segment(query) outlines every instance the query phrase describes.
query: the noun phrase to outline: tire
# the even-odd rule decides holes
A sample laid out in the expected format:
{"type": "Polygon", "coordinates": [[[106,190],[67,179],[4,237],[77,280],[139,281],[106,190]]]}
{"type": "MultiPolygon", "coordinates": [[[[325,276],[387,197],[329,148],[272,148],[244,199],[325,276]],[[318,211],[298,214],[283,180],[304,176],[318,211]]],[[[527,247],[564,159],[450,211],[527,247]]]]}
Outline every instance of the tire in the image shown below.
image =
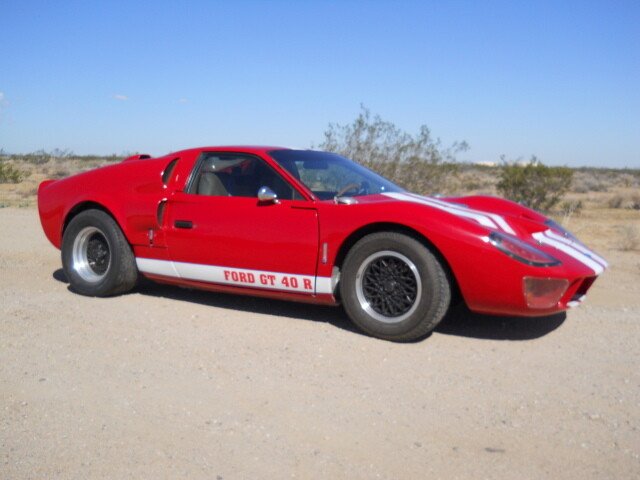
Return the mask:
{"type": "Polygon", "coordinates": [[[88,296],[106,297],[124,293],[134,288],[138,278],[138,271],[132,250],[119,226],[110,215],[100,210],[90,209],[80,213],[72,219],[64,232],[61,251],[63,269],[73,291],[88,296]]]}
{"type": "Polygon", "coordinates": [[[392,341],[415,341],[425,336],[435,328],[445,315],[451,300],[451,287],[445,269],[433,253],[420,242],[409,236],[393,232],[381,232],[366,236],[357,242],[348,253],[343,264],[340,281],[340,292],[343,305],[349,317],[358,327],[371,336],[392,341]]]}

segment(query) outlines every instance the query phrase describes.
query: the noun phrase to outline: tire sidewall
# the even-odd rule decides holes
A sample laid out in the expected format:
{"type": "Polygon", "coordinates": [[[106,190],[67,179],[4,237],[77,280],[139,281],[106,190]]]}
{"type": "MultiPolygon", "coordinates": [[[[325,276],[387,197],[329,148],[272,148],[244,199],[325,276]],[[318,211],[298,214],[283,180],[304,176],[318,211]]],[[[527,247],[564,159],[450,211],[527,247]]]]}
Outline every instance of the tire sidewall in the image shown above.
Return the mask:
{"type": "Polygon", "coordinates": [[[425,322],[432,318],[436,312],[438,305],[438,299],[434,297],[439,294],[438,285],[434,285],[434,279],[438,279],[444,273],[438,261],[431,252],[418,241],[410,237],[398,234],[392,235],[382,235],[372,234],[356,243],[345,259],[344,266],[340,279],[343,304],[350,318],[361,328],[368,333],[378,337],[392,339],[399,337],[409,336],[413,331],[422,330],[430,331],[436,326],[440,318],[433,319],[433,325],[425,329],[425,322]],[[360,305],[356,292],[356,277],[358,269],[369,256],[382,250],[390,250],[406,256],[417,268],[422,286],[422,291],[417,308],[408,318],[396,323],[384,323],[370,316],[360,305]]]}

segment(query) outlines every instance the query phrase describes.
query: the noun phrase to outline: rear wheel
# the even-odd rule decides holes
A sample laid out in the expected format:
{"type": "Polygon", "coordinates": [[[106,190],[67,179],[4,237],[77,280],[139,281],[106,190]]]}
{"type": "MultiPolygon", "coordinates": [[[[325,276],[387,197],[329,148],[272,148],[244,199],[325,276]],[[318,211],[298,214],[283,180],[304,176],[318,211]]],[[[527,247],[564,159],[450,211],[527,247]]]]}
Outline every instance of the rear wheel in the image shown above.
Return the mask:
{"type": "Polygon", "coordinates": [[[91,209],[80,213],[72,219],[64,232],[62,246],[62,260],[63,268],[73,290],[81,294],[89,296],[110,296],[120,294],[131,290],[137,282],[138,273],[133,252],[117,223],[107,214],[101,210],[91,209]]]}
{"type": "Polygon", "coordinates": [[[354,323],[367,333],[378,338],[396,341],[409,341],[419,339],[434,329],[444,316],[451,300],[451,289],[444,269],[434,254],[420,242],[411,237],[393,232],[382,232],[366,236],[356,243],[345,258],[340,281],[340,291],[344,308],[354,323]]]}

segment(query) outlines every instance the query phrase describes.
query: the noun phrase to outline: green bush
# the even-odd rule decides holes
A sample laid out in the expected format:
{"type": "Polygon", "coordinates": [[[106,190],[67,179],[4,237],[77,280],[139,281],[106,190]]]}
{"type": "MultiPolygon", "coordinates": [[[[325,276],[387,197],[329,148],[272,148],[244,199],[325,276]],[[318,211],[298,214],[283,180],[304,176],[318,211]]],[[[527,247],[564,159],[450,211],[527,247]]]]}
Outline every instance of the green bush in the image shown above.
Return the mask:
{"type": "Polygon", "coordinates": [[[4,161],[0,161],[0,183],[19,183],[23,180],[25,176],[24,172],[10,164],[9,164],[4,161]]]}
{"type": "Polygon", "coordinates": [[[527,206],[533,209],[548,212],[558,203],[571,187],[573,172],[569,167],[550,167],[545,165],[533,156],[530,161],[525,164],[504,162],[500,172],[500,179],[497,185],[497,190],[502,196],[527,206]]]}
{"type": "Polygon", "coordinates": [[[385,177],[411,191],[418,193],[436,193],[445,191],[451,176],[456,173],[455,154],[468,148],[465,142],[455,143],[449,148],[443,147],[439,139],[433,139],[429,129],[423,125],[415,136],[405,132],[391,122],[383,120],[379,115],[372,116],[367,107],[361,106],[361,112],[351,124],[330,124],[324,134],[324,140],[318,147],[322,150],[333,152],[351,159],[379,173],[385,177]]]}

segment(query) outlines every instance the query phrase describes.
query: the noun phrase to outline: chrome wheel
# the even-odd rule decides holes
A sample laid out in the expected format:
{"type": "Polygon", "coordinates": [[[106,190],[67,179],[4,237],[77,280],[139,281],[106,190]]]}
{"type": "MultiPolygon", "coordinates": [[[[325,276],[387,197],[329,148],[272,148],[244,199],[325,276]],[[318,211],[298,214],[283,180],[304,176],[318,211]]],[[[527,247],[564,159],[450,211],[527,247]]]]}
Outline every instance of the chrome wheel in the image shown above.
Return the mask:
{"type": "Polygon", "coordinates": [[[109,243],[106,237],[102,231],[95,227],[90,226],[82,229],[76,236],[73,243],[72,252],[72,267],[79,276],[86,282],[95,283],[99,282],[105,278],[110,267],[111,263],[111,251],[109,243]]]}
{"type": "Polygon", "coordinates": [[[372,254],[363,261],[356,274],[356,295],[362,309],[375,319],[384,323],[398,323],[412,315],[420,303],[422,292],[421,279],[416,265],[408,258],[400,253],[389,250],[384,250],[372,254]]]}

